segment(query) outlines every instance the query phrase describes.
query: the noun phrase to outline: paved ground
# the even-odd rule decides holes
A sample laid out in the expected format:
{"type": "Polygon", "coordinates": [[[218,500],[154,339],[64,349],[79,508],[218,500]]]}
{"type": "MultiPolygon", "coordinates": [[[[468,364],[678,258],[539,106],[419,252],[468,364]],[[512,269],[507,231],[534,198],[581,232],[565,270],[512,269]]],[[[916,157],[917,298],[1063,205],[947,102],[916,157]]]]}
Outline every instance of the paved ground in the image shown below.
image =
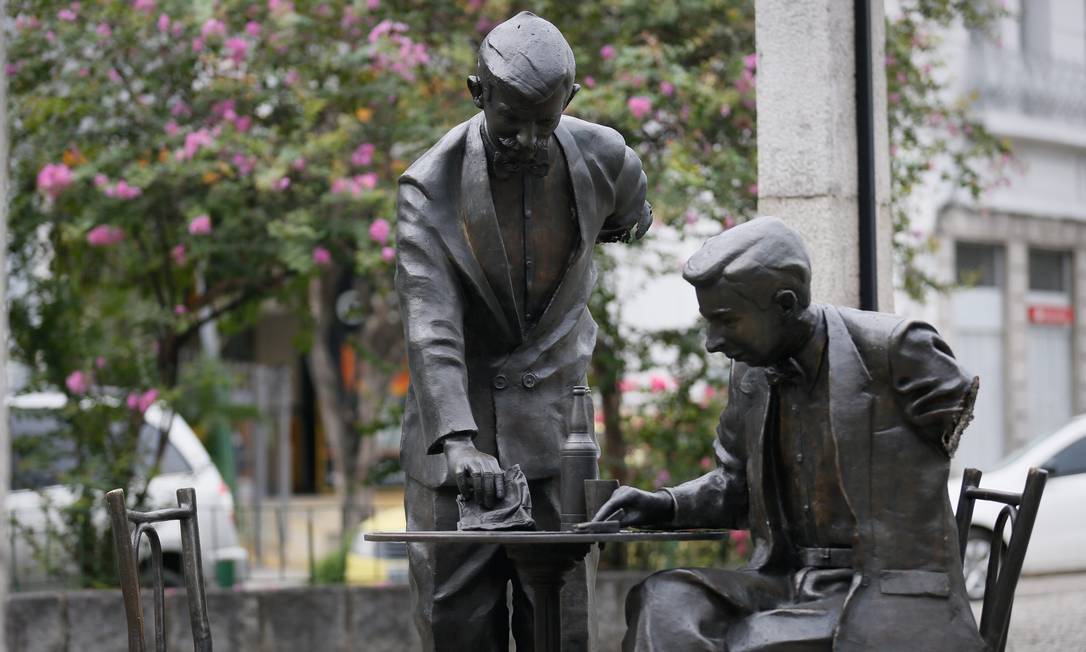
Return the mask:
{"type": "Polygon", "coordinates": [[[1007,652],[1086,652],[1086,573],[1022,578],[1019,583],[1013,610],[1008,642],[1007,652]]]}

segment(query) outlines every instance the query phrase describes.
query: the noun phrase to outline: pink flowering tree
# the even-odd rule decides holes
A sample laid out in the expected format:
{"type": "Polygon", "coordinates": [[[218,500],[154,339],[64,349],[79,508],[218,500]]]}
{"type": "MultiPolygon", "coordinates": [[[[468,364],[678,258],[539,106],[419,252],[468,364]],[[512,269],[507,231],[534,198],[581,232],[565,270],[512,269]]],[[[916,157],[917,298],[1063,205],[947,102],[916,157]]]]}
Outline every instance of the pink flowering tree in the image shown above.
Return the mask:
{"type": "MultiPolygon", "coordinates": [[[[153,390],[176,402],[194,388],[179,361],[200,350],[198,332],[211,321],[227,336],[251,324],[269,298],[306,317],[309,366],[347,513],[373,460],[371,432],[396,422],[403,383],[403,344],[392,285],[396,179],[411,161],[449,128],[474,113],[464,83],[481,37],[522,6],[507,0],[420,3],[403,0],[225,0],[201,4],[186,0],[11,0],[8,23],[14,182],[9,248],[16,290],[11,312],[16,356],[31,365],[36,382],[75,391],[109,385],[140,397],[153,390]],[[348,327],[333,311],[335,299],[350,288],[362,312],[348,327]],[[353,378],[344,378],[341,349],[328,346],[333,331],[353,352],[353,378]]],[[[755,103],[758,61],[753,52],[753,4],[747,0],[695,0],[675,5],[644,0],[620,3],[571,3],[541,0],[532,9],[560,25],[575,50],[582,89],[568,112],[615,127],[644,160],[657,224],[699,238],[753,215],[756,203],[755,103]]],[[[601,328],[591,379],[601,398],[606,472],[625,481],[651,485],[662,468],[675,480],[696,475],[710,456],[711,433],[723,401],[726,370],[706,360],[699,332],[638,333],[618,322],[612,258],[600,251],[601,281],[591,307],[601,328]],[[631,373],[649,365],[646,340],[671,348],[673,362],[667,379],[638,381],[631,373]],[[623,389],[646,396],[641,408],[621,410],[623,389]]],[[[907,24],[888,24],[890,89],[904,99],[890,108],[894,139],[902,153],[916,152],[909,121],[942,111],[961,129],[968,115],[949,112],[929,69],[902,66],[907,32],[967,11],[958,0],[923,0],[907,24]]],[[[992,154],[992,144],[969,122],[971,138],[960,139],[963,166],[992,154]]],[[[908,183],[913,158],[905,167],[894,164],[895,182],[908,183]]],[[[679,261],[665,259],[658,273],[674,274],[679,261]]]]}

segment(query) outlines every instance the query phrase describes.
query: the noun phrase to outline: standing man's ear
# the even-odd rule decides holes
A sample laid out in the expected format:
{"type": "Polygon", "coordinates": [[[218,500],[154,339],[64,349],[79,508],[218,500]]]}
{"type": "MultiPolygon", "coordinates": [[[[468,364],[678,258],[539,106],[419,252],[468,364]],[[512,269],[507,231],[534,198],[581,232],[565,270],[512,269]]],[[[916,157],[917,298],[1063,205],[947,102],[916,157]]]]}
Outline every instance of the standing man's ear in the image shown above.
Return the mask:
{"type": "Polygon", "coordinates": [[[477,108],[482,109],[483,107],[483,84],[477,75],[469,75],[467,78],[467,86],[472,97],[473,103],[477,108]]]}
{"type": "Polygon", "coordinates": [[[574,83],[572,86],[570,93],[565,103],[564,108],[567,107],[577,93],[581,90],[581,85],[574,83]]]}
{"type": "Polygon", "coordinates": [[[795,314],[799,309],[799,302],[796,293],[788,289],[781,289],[774,294],[773,301],[779,310],[781,317],[789,317],[795,314]]]}

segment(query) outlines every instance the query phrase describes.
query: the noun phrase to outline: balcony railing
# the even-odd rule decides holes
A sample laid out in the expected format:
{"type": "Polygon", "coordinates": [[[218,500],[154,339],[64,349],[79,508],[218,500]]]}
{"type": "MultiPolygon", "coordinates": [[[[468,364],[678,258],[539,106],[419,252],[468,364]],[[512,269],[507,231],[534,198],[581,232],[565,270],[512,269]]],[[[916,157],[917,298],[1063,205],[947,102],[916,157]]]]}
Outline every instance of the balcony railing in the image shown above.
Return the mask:
{"type": "Polygon", "coordinates": [[[1075,63],[1059,61],[1018,51],[999,48],[989,44],[974,44],[970,49],[969,86],[977,92],[980,105],[985,108],[1014,111],[1034,117],[1056,119],[1066,122],[1086,123],[1086,67],[1075,63]]]}

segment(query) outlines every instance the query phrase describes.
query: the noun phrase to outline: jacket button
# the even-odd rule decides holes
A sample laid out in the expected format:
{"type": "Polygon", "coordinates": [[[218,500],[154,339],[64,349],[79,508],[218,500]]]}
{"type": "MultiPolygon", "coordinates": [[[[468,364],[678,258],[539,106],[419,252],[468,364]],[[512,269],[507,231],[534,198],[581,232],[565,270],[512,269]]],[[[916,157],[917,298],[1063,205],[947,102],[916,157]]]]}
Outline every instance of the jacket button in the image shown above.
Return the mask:
{"type": "Polygon", "coordinates": [[[535,387],[538,381],[537,377],[533,372],[528,372],[522,375],[521,382],[522,386],[527,389],[531,389],[535,387]]]}
{"type": "Polygon", "coordinates": [[[508,385],[507,377],[503,374],[497,374],[493,379],[492,383],[494,388],[498,390],[505,389],[508,385]]]}

